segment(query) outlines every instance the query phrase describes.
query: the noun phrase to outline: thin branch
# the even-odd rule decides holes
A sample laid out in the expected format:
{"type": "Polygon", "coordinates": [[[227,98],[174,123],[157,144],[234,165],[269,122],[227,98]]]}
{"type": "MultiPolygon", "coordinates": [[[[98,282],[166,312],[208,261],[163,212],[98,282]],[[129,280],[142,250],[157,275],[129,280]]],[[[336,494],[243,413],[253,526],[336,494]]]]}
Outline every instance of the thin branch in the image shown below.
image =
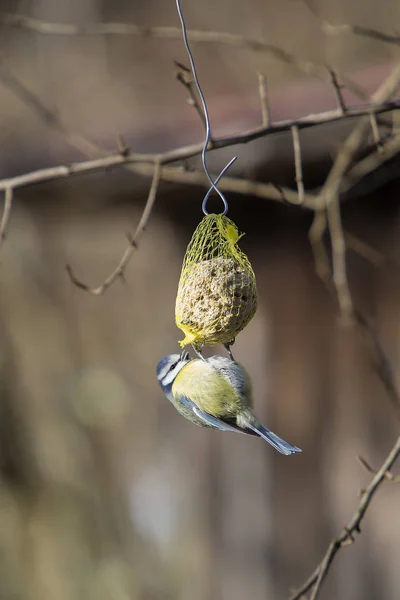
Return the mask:
{"type": "MultiPolygon", "coordinates": [[[[81,25],[47,22],[18,14],[0,13],[0,24],[26,30],[42,35],[60,35],[69,36],[73,35],[88,36],[106,35],[137,36],[181,40],[181,30],[177,27],[141,27],[131,23],[96,23],[81,25]]],[[[271,55],[276,59],[288,65],[296,68],[307,75],[311,75],[326,80],[326,76],[330,69],[325,63],[316,63],[304,58],[300,58],[280,48],[261,39],[248,38],[239,34],[217,31],[188,30],[188,36],[190,43],[211,43],[242,48],[271,55]]],[[[362,99],[366,98],[365,92],[355,83],[343,74],[342,79],[347,88],[362,99]]]]}
{"type": "Polygon", "coordinates": [[[331,269],[328,255],[323,240],[323,234],[326,228],[327,218],[326,211],[324,208],[320,208],[315,211],[313,221],[308,234],[311,247],[313,253],[315,270],[319,278],[324,282],[327,287],[329,287],[331,280],[331,269]]]}
{"type": "Polygon", "coordinates": [[[348,249],[353,251],[376,267],[379,268],[386,265],[398,270],[400,267],[400,260],[394,256],[386,254],[378,250],[348,231],[345,231],[345,238],[348,249]]]}
{"type": "MultiPolygon", "coordinates": [[[[289,131],[295,126],[298,130],[323,124],[332,123],[345,118],[354,118],[371,114],[372,108],[376,115],[394,110],[400,109],[400,99],[393,102],[378,102],[348,109],[344,115],[341,110],[328,111],[309,115],[293,120],[282,120],[269,125],[248,130],[235,135],[213,139],[210,143],[210,149],[217,149],[248,142],[280,132],[289,131]]],[[[76,148],[86,155],[92,158],[110,158],[104,149],[81,135],[68,130],[58,116],[45,105],[42,100],[24,85],[7,67],[4,63],[0,63],[0,81],[13,91],[19,99],[36,113],[44,122],[57,130],[71,146],[76,148]]],[[[203,143],[199,143],[169,151],[162,154],[131,154],[124,144],[123,150],[117,156],[117,161],[112,166],[121,165],[121,156],[125,167],[128,163],[143,162],[166,164],[188,159],[201,153],[203,143]]],[[[187,68],[178,63],[181,69],[187,68]]]]}
{"type": "Polygon", "coordinates": [[[387,34],[371,28],[348,24],[333,24],[323,19],[322,28],[325,33],[331,35],[335,35],[343,33],[351,33],[355,35],[394,45],[400,45],[400,36],[387,34]]]}
{"type": "MultiPolygon", "coordinates": [[[[387,355],[379,338],[376,328],[371,319],[354,306],[352,314],[355,323],[363,335],[374,361],[375,368],[396,413],[396,417],[400,419],[400,393],[397,387],[394,371],[390,360],[387,355]]],[[[309,237],[314,256],[315,268],[317,274],[326,286],[329,292],[334,291],[331,280],[331,268],[321,232],[326,226],[326,211],[316,209],[312,226],[309,233],[309,237]]],[[[382,265],[380,260],[391,260],[385,257],[350,234],[342,232],[345,238],[354,250],[378,266],[382,265]]],[[[340,272],[342,265],[338,267],[340,272]]],[[[344,302],[349,300],[345,298],[344,302]]]]}
{"type": "MultiPolygon", "coordinates": [[[[351,297],[347,279],[345,259],[345,244],[342,229],[340,215],[339,197],[342,180],[362,142],[370,124],[369,117],[362,117],[343,144],[319,194],[320,198],[324,199],[328,217],[327,222],[330,230],[333,253],[333,278],[342,314],[347,319],[351,316],[352,308],[351,297]]],[[[385,101],[393,95],[399,86],[400,78],[400,64],[398,64],[389,76],[372,97],[372,104],[385,101]]],[[[325,228],[321,227],[316,231],[321,239],[314,238],[314,245],[321,245],[325,228]]]]}
{"type": "Polygon", "coordinates": [[[375,494],[381,485],[387,480],[387,476],[400,454],[400,437],[399,437],[382,465],[362,494],[360,501],[353,515],[338,537],[334,538],[331,542],[325,555],[315,571],[301,587],[291,596],[290,600],[299,600],[312,588],[310,600],[316,600],[319,594],[321,587],[338,551],[344,546],[355,541],[355,534],[361,532],[361,523],[375,494]]]}
{"type": "MultiPolygon", "coordinates": [[[[298,205],[298,195],[296,191],[290,188],[276,185],[272,183],[266,183],[234,177],[225,176],[218,182],[218,186],[221,190],[275,201],[298,205]]],[[[189,185],[201,186],[208,190],[209,182],[203,170],[189,171],[179,167],[173,167],[163,166],[161,174],[161,180],[168,182],[189,185]]],[[[313,211],[317,208],[314,195],[305,193],[302,206],[313,211]]],[[[148,176],[152,171],[152,166],[145,164],[138,164],[133,166],[136,173],[141,175],[148,176]]],[[[214,180],[218,175],[211,173],[214,180]]]]}
{"type": "MultiPolygon", "coordinates": [[[[38,115],[46,124],[50,125],[62,134],[67,143],[93,158],[100,157],[110,159],[103,148],[79,135],[69,132],[57,115],[52,112],[43,104],[42,100],[27,88],[5,65],[0,65],[0,80],[12,90],[18,98],[38,115]]],[[[225,178],[221,188],[239,193],[245,193],[291,203],[298,202],[293,190],[282,188],[278,188],[272,184],[259,184],[254,182],[232,178],[225,178]]],[[[162,164],[165,159],[168,163],[168,156],[152,155],[136,155],[139,160],[137,164],[128,162],[132,157],[126,144],[119,136],[118,141],[119,152],[115,157],[118,164],[122,161],[124,167],[141,175],[152,176],[154,169],[154,162],[162,164]],[[146,161],[150,164],[142,164],[143,157],[146,161]]],[[[208,181],[201,172],[187,173],[178,168],[170,168],[164,167],[161,178],[166,181],[194,184],[208,185],[208,181]]],[[[90,161],[86,164],[64,166],[53,173],[55,178],[72,175],[80,171],[84,173],[87,167],[89,172],[92,167],[103,169],[114,165],[109,162],[102,161],[96,164],[90,161]]],[[[27,174],[25,180],[10,180],[10,185],[17,187],[31,183],[30,175],[35,179],[35,174],[27,174]]],[[[309,208],[314,208],[313,196],[307,195],[304,199],[304,205],[309,208]]],[[[41,174],[45,180],[52,179],[52,171],[42,170],[41,174]]],[[[177,62],[179,68],[183,71],[190,71],[185,67],[177,62]]],[[[186,80],[183,82],[187,88],[186,80]]]]}
{"type": "MultiPolygon", "coordinates": [[[[154,171],[150,166],[156,163],[165,165],[191,158],[200,154],[202,149],[202,143],[193,144],[170,150],[160,154],[149,154],[131,153],[125,146],[122,152],[105,156],[104,150],[78,134],[72,134],[66,131],[63,125],[55,117],[43,112],[47,110],[33,94],[26,94],[26,88],[14,77],[10,77],[10,73],[2,69],[0,73],[7,73],[7,83],[12,81],[14,91],[41,115],[65,137],[67,142],[85,154],[101,156],[100,158],[37,170],[13,177],[0,180],[0,192],[10,188],[14,189],[65,178],[75,175],[89,173],[116,167],[127,166],[134,171],[145,174],[154,171]]],[[[301,129],[335,121],[342,119],[370,114],[370,106],[348,109],[345,116],[336,110],[307,116],[298,119],[276,122],[267,127],[260,127],[236,135],[214,139],[212,143],[212,148],[217,149],[240,143],[244,143],[282,131],[288,131],[294,126],[301,129]]],[[[262,197],[277,199],[282,199],[282,194],[278,195],[275,186],[255,183],[250,186],[249,182],[241,184],[237,179],[234,191],[247,194],[249,187],[253,187],[252,194],[262,197]]],[[[385,145],[385,155],[374,159],[377,165],[383,161],[385,156],[390,157],[400,150],[400,137],[385,145]]],[[[163,179],[189,183],[199,175],[171,173],[163,170],[163,179]]],[[[385,104],[374,106],[375,113],[386,112],[400,108],[400,101],[385,104]]],[[[324,204],[323,198],[312,199],[312,195],[305,195],[304,207],[315,208],[324,204]]],[[[369,171],[376,167],[368,163],[368,157],[364,163],[362,172],[356,176],[361,177],[369,171]]],[[[289,192],[284,194],[290,203],[289,192]]],[[[349,189],[354,182],[348,182],[349,189]]],[[[226,186],[230,182],[225,178],[226,186]]],[[[353,176],[353,170],[348,174],[353,176]]]]}
{"type": "Polygon", "coordinates": [[[370,120],[371,128],[374,140],[374,141],[379,152],[383,151],[382,150],[382,144],[376,115],[372,112],[371,112],[370,116],[370,120]]]}
{"type": "Polygon", "coordinates": [[[262,126],[266,128],[270,127],[270,113],[268,97],[267,93],[267,89],[266,76],[262,73],[258,73],[259,96],[260,98],[262,118],[262,126]]]}
{"type": "Polygon", "coordinates": [[[4,205],[3,212],[0,224],[0,247],[1,247],[5,239],[8,225],[10,217],[13,199],[13,188],[9,187],[4,189],[4,205]]]}
{"type": "Polygon", "coordinates": [[[93,157],[93,155],[99,156],[99,152],[103,156],[108,153],[101,152],[99,148],[89,140],[77,133],[70,133],[58,117],[56,113],[50,110],[42,101],[39,97],[26,87],[24,83],[19,80],[1,60],[0,63],[0,82],[10,90],[27,106],[36,113],[41,120],[47,125],[52,127],[62,135],[66,142],[84,154],[93,157]]]}
{"type": "MultiPolygon", "coordinates": [[[[128,165],[132,171],[143,176],[151,176],[154,170],[153,165],[158,157],[160,164],[164,165],[182,160],[177,156],[184,151],[190,151],[190,156],[196,156],[197,146],[188,146],[182,149],[173,150],[163,154],[151,154],[147,155],[123,153],[112,154],[103,158],[56,166],[37,170],[13,177],[0,180],[0,192],[9,188],[16,189],[76,176],[128,165]]],[[[223,191],[230,191],[276,201],[282,201],[298,205],[298,193],[290,188],[255,181],[225,176],[218,184],[223,191]]],[[[383,145],[384,154],[373,154],[355,164],[343,180],[341,194],[349,194],[352,188],[369,173],[375,170],[382,164],[400,152],[400,135],[383,145]]],[[[207,187],[208,184],[202,171],[187,171],[179,167],[173,167],[163,166],[161,178],[162,181],[207,187]]],[[[324,206],[324,202],[318,194],[305,193],[302,207],[312,210],[318,210],[324,206]]],[[[318,227],[319,235],[323,234],[325,227],[318,227]]],[[[313,241],[317,243],[316,236],[312,235],[313,241]]]]}
{"type": "MultiPolygon", "coordinates": [[[[342,179],[350,165],[353,158],[360,146],[370,123],[368,116],[360,119],[355,127],[344,143],[334,163],[322,189],[319,195],[324,196],[327,206],[337,197],[342,179]]],[[[400,78],[400,64],[398,64],[386,80],[372,97],[371,102],[372,106],[384,102],[394,94],[399,86],[400,78]]]]}
{"type": "Polygon", "coordinates": [[[106,290],[112,285],[117,278],[124,279],[125,271],[130,260],[138,245],[138,240],[145,229],[152,210],[153,208],[160,180],[160,173],[161,169],[160,165],[156,163],[154,169],[153,179],[145,206],[141,218],[134,234],[129,240],[129,244],[117,266],[102,284],[96,288],[89,287],[88,285],[76,278],[70,265],[66,265],[67,272],[73,284],[91,294],[96,296],[103,295],[106,290]]]}
{"type": "Polygon", "coordinates": [[[337,102],[339,108],[343,115],[346,113],[346,107],[343,96],[342,91],[343,86],[339,83],[337,76],[334,70],[333,69],[329,69],[332,84],[334,89],[337,102]]]}
{"type": "Polygon", "coordinates": [[[379,251],[372,247],[364,241],[360,239],[353,234],[346,231],[344,235],[347,248],[353,251],[360,256],[378,268],[382,266],[387,262],[387,258],[379,251]]]}
{"type": "Polygon", "coordinates": [[[400,418],[400,393],[397,387],[393,367],[379,339],[376,328],[371,319],[359,310],[355,310],[354,315],[361,332],[364,334],[374,360],[376,371],[385,389],[395,411],[397,418],[400,418]]]}
{"type": "MultiPolygon", "coordinates": [[[[40,169],[21,175],[0,180],[0,191],[4,191],[8,187],[18,188],[67,177],[130,164],[141,163],[153,164],[158,163],[165,165],[184,160],[200,155],[202,148],[202,143],[196,143],[167,151],[163,153],[129,153],[125,151],[121,153],[112,154],[92,160],[73,163],[69,166],[61,165],[44,169],[40,169]]],[[[348,118],[364,116],[370,114],[370,106],[351,109],[343,116],[337,110],[310,115],[298,119],[276,122],[267,128],[261,127],[253,129],[230,136],[217,138],[212,141],[212,149],[218,149],[237,144],[246,143],[278,132],[289,131],[293,126],[297,126],[299,130],[348,118]]],[[[380,113],[400,109],[400,101],[378,105],[374,108],[375,112],[380,113]]],[[[100,150],[94,143],[91,147],[100,150]]],[[[398,153],[397,145],[394,153],[398,153]]]]}
{"type": "Polygon", "coordinates": [[[386,34],[374,29],[356,25],[348,24],[333,24],[322,16],[312,0],[303,0],[304,3],[316,18],[320,21],[323,32],[329,35],[337,35],[343,33],[349,33],[381,42],[385,42],[391,44],[400,45],[400,35],[394,35],[386,34]]]}
{"type": "MultiPolygon", "coordinates": [[[[82,36],[112,35],[119,36],[136,36],[169,39],[182,39],[181,29],[177,27],[144,27],[138,26],[133,23],[94,23],[82,25],[77,25],[42,21],[23,15],[7,13],[1,13],[0,18],[1,25],[27,30],[41,35],[82,36]]],[[[214,31],[188,30],[188,40],[193,43],[211,43],[247,49],[258,52],[266,53],[283,62],[296,68],[309,75],[326,77],[326,68],[323,63],[317,64],[307,59],[299,58],[280,48],[261,39],[251,38],[227,32],[214,31]]]]}
{"type": "Polygon", "coordinates": [[[186,67],[179,62],[175,61],[175,63],[179,70],[176,75],[176,79],[184,86],[188,93],[189,97],[187,101],[189,105],[193,106],[199,117],[201,121],[204,128],[205,128],[206,124],[204,113],[200,105],[196,92],[196,87],[192,75],[191,70],[186,67]]]}
{"type": "MultiPolygon", "coordinates": [[[[389,112],[400,109],[400,99],[390,102],[375,103],[347,109],[345,116],[338,109],[324,112],[311,114],[297,119],[285,120],[274,122],[267,127],[259,127],[251,129],[229,136],[224,136],[212,139],[211,149],[217,149],[226,147],[237,144],[244,144],[254,140],[285,131],[289,131],[293,126],[297,126],[299,130],[305,129],[319,125],[326,124],[348,119],[366,116],[369,119],[372,107],[375,114],[379,114],[389,112]]],[[[200,154],[201,143],[196,145],[185,147],[171,151],[162,155],[157,155],[157,157],[162,159],[164,164],[191,157],[200,154]]],[[[150,162],[148,157],[153,155],[147,155],[141,162],[150,162]]]]}
{"type": "Polygon", "coordinates": [[[303,205],[304,199],[304,185],[302,167],[301,148],[300,144],[299,131],[297,126],[293,126],[291,129],[293,145],[294,150],[295,170],[295,178],[297,186],[298,194],[298,203],[303,205]]]}
{"type": "Polygon", "coordinates": [[[384,142],[379,150],[370,154],[356,163],[346,174],[343,179],[340,188],[341,194],[346,194],[360,181],[368,174],[378,170],[379,167],[400,153],[400,135],[395,135],[384,142]]]}
{"type": "Polygon", "coordinates": [[[341,218],[340,200],[337,198],[327,206],[327,221],[331,238],[332,250],[332,263],[333,281],[336,291],[341,314],[345,322],[351,321],[353,310],[353,305],[348,283],[347,275],[346,254],[346,247],[341,218]]]}
{"type": "MultiPolygon", "coordinates": [[[[395,484],[396,484],[400,483],[400,475],[395,476],[394,477],[392,473],[386,472],[385,477],[386,475],[386,483],[395,484]]],[[[359,456],[357,458],[364,467],[367,470],[372,473],[374,473],[375,472],[373,468],[367,463],[363,457],[359,456]]]]}
{"type": "MultiPolygon", "coordinates": [[[[357,458],[362,466],[370,473],[374,475],[376,475],[377,471],[361,456],[357,456],[357,458]]],[[[386,471],[385,475],[387,484],[388,483],[395,484],[400,483],[400,475],[394,476],[390,471],[386,471]]]]}

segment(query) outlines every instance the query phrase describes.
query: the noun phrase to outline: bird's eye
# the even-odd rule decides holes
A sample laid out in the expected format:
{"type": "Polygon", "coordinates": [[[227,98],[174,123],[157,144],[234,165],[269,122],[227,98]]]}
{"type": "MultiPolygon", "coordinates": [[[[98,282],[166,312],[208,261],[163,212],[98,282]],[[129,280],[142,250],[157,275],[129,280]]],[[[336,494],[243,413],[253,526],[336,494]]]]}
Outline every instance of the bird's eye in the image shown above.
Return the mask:
{"type": "Polygon", "coordinates": [[[175,363],[171,365],[169,369],[169,372],[173,371],[175,368],[177,364],[178,363],[175,363]]]}

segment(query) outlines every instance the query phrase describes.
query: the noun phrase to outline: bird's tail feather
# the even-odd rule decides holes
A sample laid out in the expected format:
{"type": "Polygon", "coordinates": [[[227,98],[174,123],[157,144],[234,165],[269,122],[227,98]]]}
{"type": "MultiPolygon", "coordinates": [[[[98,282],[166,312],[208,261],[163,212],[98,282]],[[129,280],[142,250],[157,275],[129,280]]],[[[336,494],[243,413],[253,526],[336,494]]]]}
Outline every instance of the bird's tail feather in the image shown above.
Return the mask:
{"type": "Polygon", "coordinates": [[[285,455],[289,455],[297,453],[302,451],[301,449],[287,442],[275,434],[267,428],[258,422],[254,423],[250,422],[251,423],[247,423],[247,427],[256,433],[265,440],[269,443],[279,452],[285,455]]]}

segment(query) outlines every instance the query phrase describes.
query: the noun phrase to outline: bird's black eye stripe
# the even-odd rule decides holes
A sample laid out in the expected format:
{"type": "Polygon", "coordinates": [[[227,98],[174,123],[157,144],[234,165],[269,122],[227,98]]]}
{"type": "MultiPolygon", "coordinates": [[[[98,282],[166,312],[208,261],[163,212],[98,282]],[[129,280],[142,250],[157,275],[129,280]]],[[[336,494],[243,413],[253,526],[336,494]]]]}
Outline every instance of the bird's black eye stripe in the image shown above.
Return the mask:
{"type": "Polygon", "coordinates": [[[177,362],[173,364],[172,364],[170,368],[169,367],[169,372],[173,371],[177,365],[179,363],[177,362]]]}

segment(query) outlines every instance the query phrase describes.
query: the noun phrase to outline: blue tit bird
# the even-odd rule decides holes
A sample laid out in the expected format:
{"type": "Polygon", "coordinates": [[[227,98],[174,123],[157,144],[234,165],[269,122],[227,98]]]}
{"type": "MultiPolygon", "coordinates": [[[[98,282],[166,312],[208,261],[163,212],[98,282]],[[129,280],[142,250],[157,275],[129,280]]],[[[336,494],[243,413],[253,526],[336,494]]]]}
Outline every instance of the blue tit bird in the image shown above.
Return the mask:
{"type": "Polygon", "coordinates": [[[188,351],[181,354],[171,354],[160,360],[156,370],[159,383],[165,395],[172,403],[180,414],[197,425],[210,428],[259,436],[268,442],[279,452],[286,455],[297,453],[302,451],[279,437],[260,423],[252,411],[253,403],[251,380],[244,367],[226,357],[216,355],[207,359],[201,358],[190,359],[188,351]]]}

